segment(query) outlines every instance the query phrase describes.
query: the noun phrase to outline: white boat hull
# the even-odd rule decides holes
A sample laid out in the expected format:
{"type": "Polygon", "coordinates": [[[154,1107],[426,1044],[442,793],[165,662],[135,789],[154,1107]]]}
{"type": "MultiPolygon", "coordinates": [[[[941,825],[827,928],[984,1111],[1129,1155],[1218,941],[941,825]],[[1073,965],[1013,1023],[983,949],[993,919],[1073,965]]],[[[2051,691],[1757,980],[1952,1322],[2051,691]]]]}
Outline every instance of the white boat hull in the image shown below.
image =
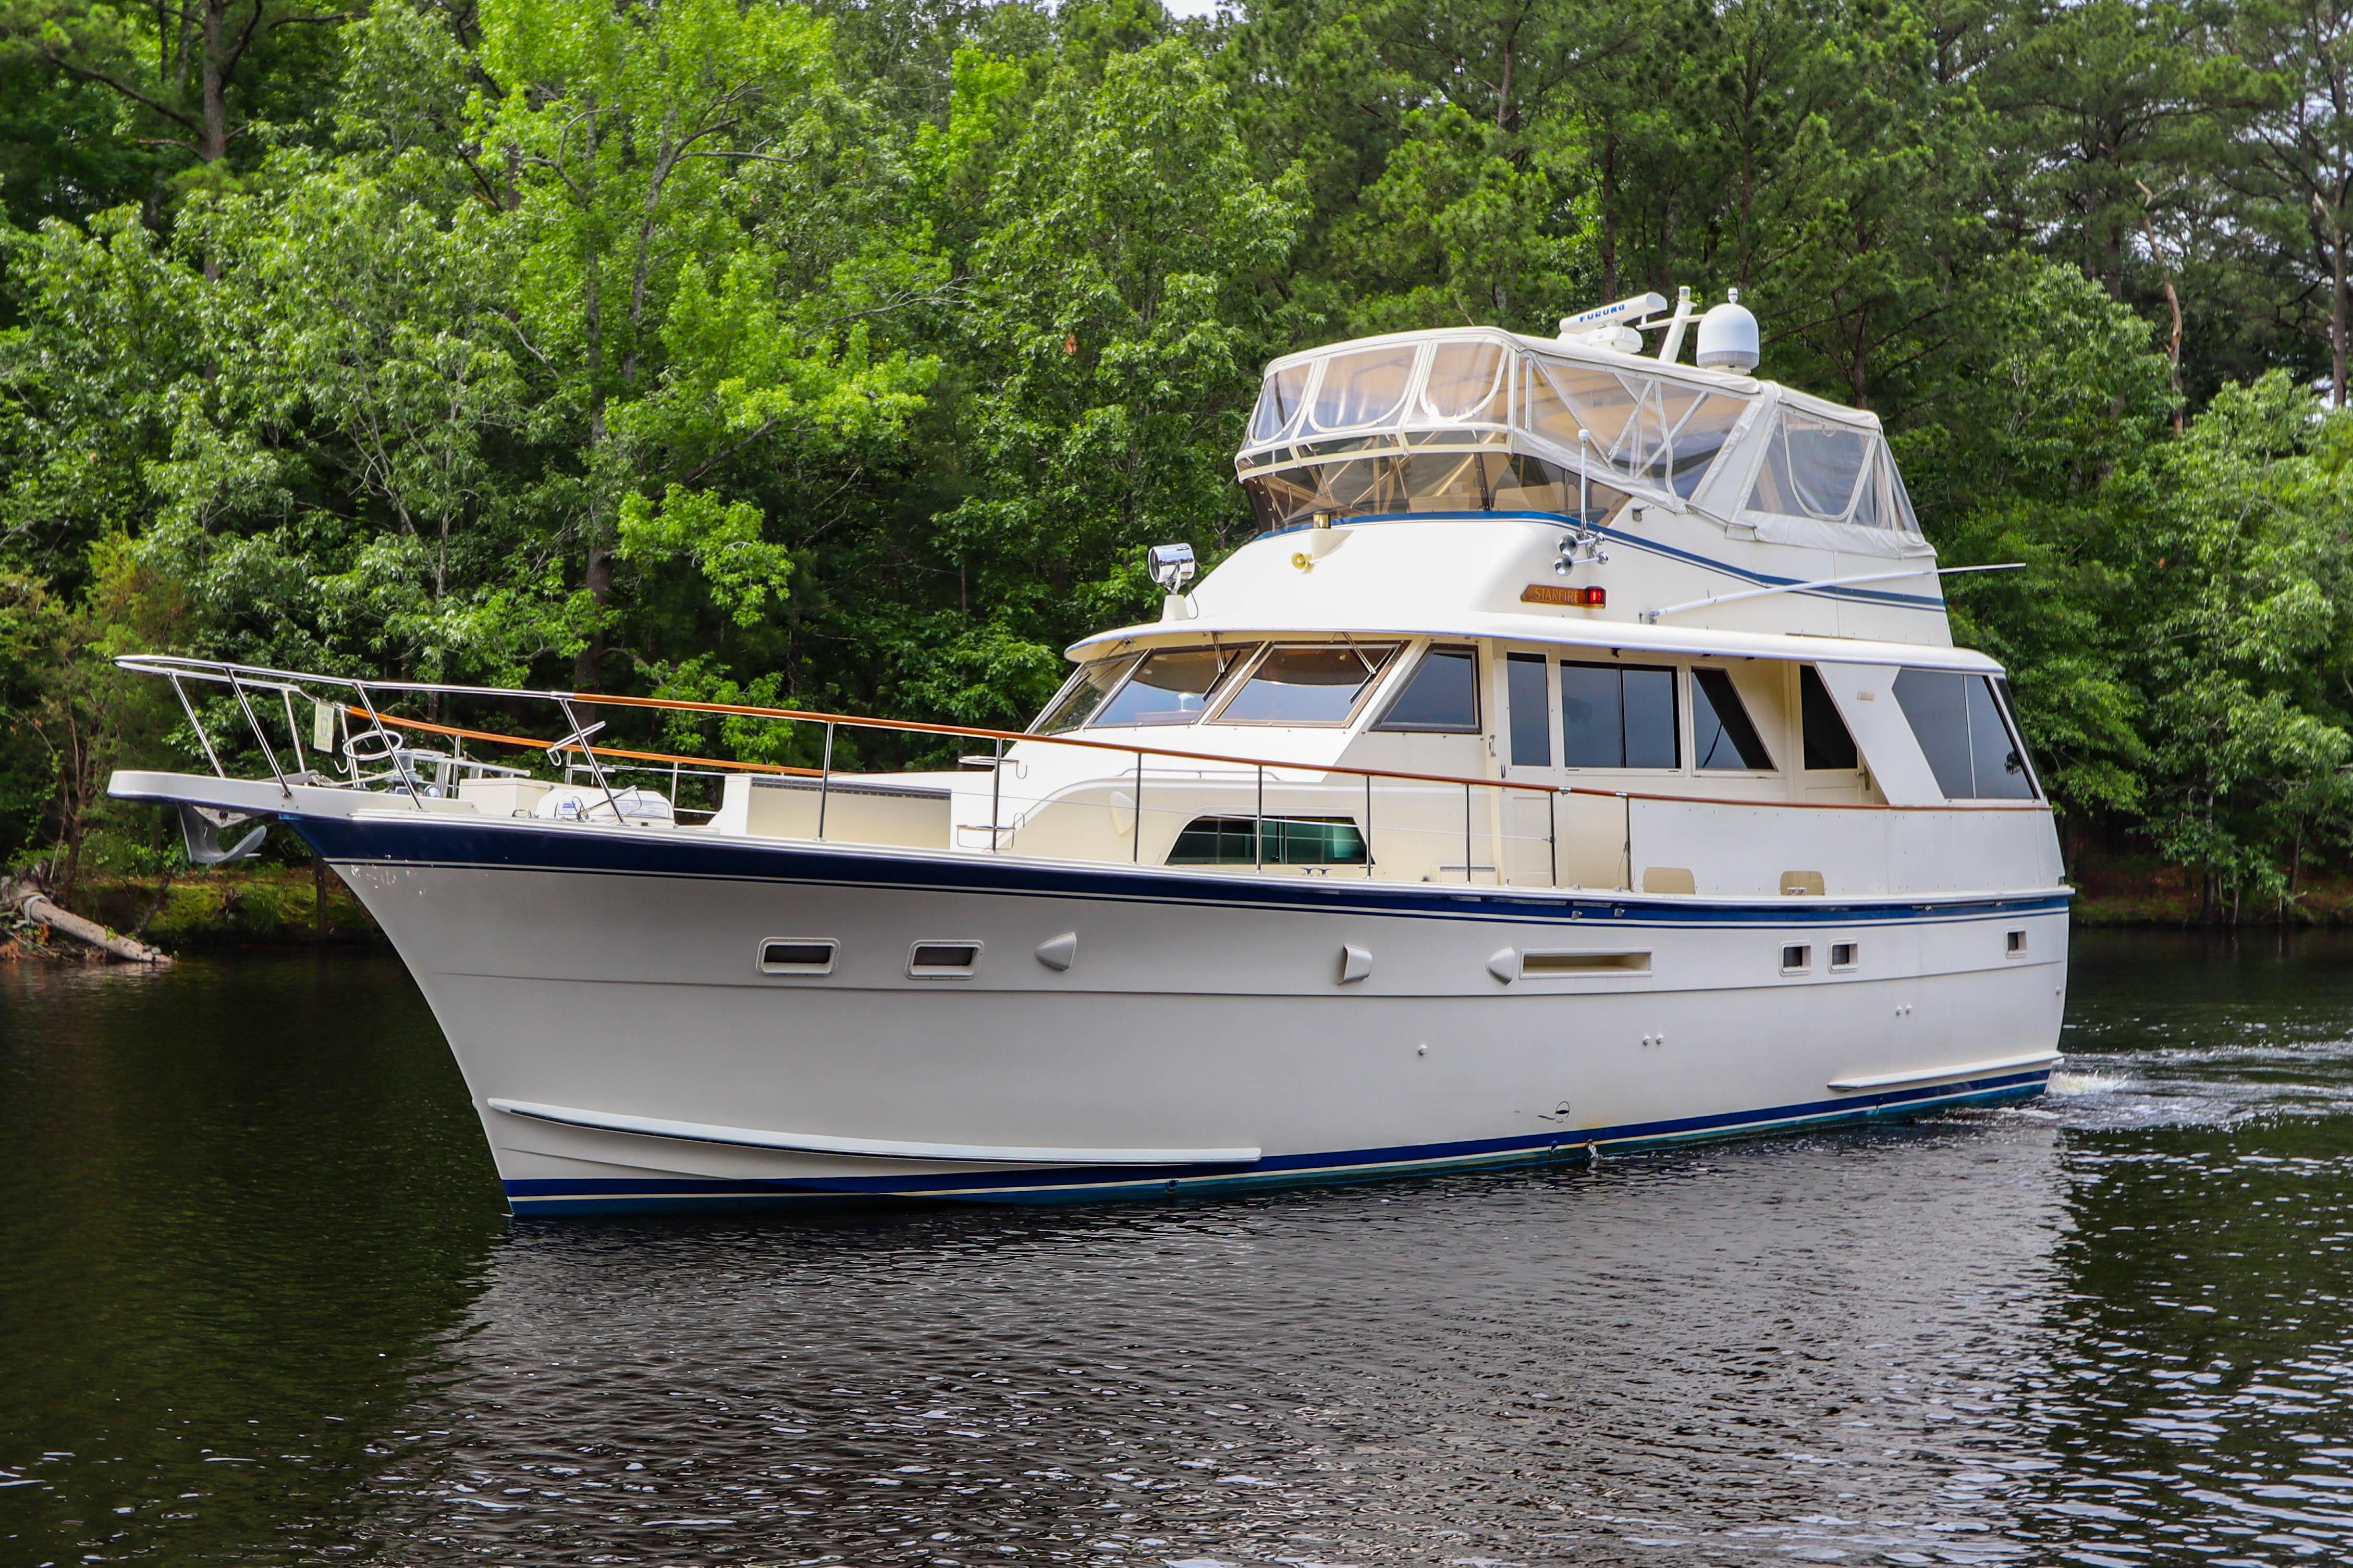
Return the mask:
{"type": "Polygon", "coordinates": [[[1560,892],[1057,862],[376,811],[287,817],[347,879],[407,961],[462,1067],[512,1204],[520,1214],[585,1214],[886,1197],[1041,1202],[1248,1187],[1568,1159],[1631,1147],[1894,1117],[2041,1093],[2056,1053],[2066,954],[2065,889],[1877,900],[1746,900],[1560,892]],[[780,939],[839,944],[827,975],[763,973],[762,942],[780,939]],[[978,943],[981,958],[969,979],[911,978],[911,943],[978,943]],[[1525,952],[1609,966],[1514,973],[1525,952]],[[1039,960],[1040,945],[1075,934],[1066,970],[1039,960]],[[1783,973],[1784,947],[1810,949],[1804,973],[1783,973]],[[1831,970],[1831,946],[1854,943],[1852,968],[1831,970]]]}

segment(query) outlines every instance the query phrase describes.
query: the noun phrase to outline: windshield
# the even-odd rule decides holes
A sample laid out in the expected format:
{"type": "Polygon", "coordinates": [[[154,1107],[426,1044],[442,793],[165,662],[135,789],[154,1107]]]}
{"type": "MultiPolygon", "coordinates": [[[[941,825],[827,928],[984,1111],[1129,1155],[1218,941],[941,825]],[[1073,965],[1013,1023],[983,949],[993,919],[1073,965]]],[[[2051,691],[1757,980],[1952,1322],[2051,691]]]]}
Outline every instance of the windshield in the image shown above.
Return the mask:
{"type": "Polygon", "coordinates": [[[1122,676],[1136,662],[1134,655],[1088,663],[1076,672],[1031,728],[1031,733],[1056,734],[1077,729],[1090,718],[1122,676]]]}
{"type": "Polygon", "coordinates": [[[1218,722],[1281,725],[1338,725],[1347,721],[1362,694],[1396,650],[1396,644],[1373,646],[1276,646],[1269,651],[1216,717],[1218,722]]]}
{"type": "Polygon", "coordinates": [[[1124,685],[1093,714],[1093,727],[1171,725],[1194,722],[1204,713],[1209,694],[1243,649],[1231,647],[1161,648],[1144,656],[1124,685]]]}

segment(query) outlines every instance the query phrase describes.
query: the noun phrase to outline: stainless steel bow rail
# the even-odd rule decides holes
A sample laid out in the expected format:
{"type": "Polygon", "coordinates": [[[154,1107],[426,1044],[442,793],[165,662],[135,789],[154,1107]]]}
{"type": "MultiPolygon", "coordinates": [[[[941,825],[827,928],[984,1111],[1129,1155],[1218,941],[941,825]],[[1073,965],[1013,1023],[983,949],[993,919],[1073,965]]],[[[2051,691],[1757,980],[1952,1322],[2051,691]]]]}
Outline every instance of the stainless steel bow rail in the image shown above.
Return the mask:
{"type": "MultiPolygon", "coordinates": [[[[1454,834],[1426,821],[1437,793],[1461,791],[1460,865],[1439,858],[1422,879],[1511,880],[1500,850],[1543,845],[1544,875],[1523,864],[1515,875],[1530,884],[1560,886],[1563,797],[1591,797],[1616,803],[1615,820],[1587,838],[1615,849],[1612,881],[1577,886],[1631,889],[1633,802],[1771,805],[1777,808],[1899,811],[1937,808],[1796,801],[1732,802],[1712,797],[1279,760],[1074,737],[730,703],[335,676],[175,656],[131,654],[114,660],[120,668],[168,680],[216,776],[231,777],[188,686],[227,688],[284,799],[293,801],[295,785],[371,791],[404,799],[420,813],[468,778],[533,776],[530,771],[467,756],[465,742],[539,751],[571,781],[585,773],[616,826],[629,816],[615,773],[647,773],[670,781],[672,808],[684,782],[749,773],[816,780],[815,837],[825,840],[836,792],[852,787],[833,766],[840,728],[989,742],[991,752],[961,762],[990,773],[990,821],[973,826],[994,853],[1058,797],[1042,797],[1008,826],[1004,813],[1008,747],[1018,743],[1115,753],[1132,764],[1071,787],[1128,785],[1133,795],[1100,802],[1124,815],[1130,861],[1141,863],[1147,758],[1193,767],[1162,773],[1164,788],[1189,787],[1192,804],[1151,810],[1201,817],[1203,790],[1223,795],[1249,784],[1246,814],[1254,846],[1250,862],[1214,862],[1221,868],[1330,873],[1345,867],[1268,859],[1268,831],[1334,820],[1266,809],[1270,781],[1293,802],[1362,804],[1363,875],[1373,877],[1375,784],[1403,787],[1382,833],[1388,837],[1454,834]],[[818,768],[687,755],[596,744],[607,721],[583,721],[580,709],[631,708],[822,725],[821,763],[818,768]],[[398,701],[430,696],[547,703],[556,710],[564,733],[551,741],[413,718],[385,710],[398,701]],[[1482,790],[1493,805],[1514,795],[1546,800],[1543,833],[1505,832],[1500,808],[1482,826],[1476,804],[1482,790]],[[292,771],[282,765],[261,712],[273,706],[282,710],[292,771]],[[306,749],[294,702],[298,696],[315,704],[311,745],[306,749]],[[1477,862],[1482,835],[1499,853],[1494,864],[1477,862]],[[446,752],[411,744],[412,735],[448,741],[446,752]]],[[[889,775],[856,775],[860,784],[889,775]]]]}

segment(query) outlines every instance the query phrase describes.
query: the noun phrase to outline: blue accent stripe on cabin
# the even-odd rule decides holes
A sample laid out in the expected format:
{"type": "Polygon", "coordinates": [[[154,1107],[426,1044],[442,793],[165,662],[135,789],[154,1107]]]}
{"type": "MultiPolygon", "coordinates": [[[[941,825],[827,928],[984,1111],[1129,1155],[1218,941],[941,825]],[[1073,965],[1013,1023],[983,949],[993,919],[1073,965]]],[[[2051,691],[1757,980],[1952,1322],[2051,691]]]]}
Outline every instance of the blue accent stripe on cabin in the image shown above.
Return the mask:
{"type": "MultiPolygon", "coordinates": [[[[1758,587],[1788,587],[1809,580],[1762,573],[1620,530],[1592,524],[1589,531],[1611,542],[1740,579],[1758,587]]],[[[1570,515],[1551,512],[1495,510],[1473,512],[1419,512],[1362,515],[1335,521],[1335,527],[1365,523],[1405,521],[1519,520],[1544,522],[1569,531],[1578,526],[1570,515]]],[[[1904,608],[1941,610],[1947,606],[1943,596],[1905,593],[1883,587],[1824,586],[1799,590],[1799,596],[1819,596],[1883,604],[1904,608]]],[[[1259,537],[1278,537],[1304,531],[1311,525],[1300,524],[1270,531],[1259,537]]],[[[1921,572],[1923,578],[1931,574],[1932,568],[1921,572]]]]}
{"type": "Polygon", "coordinates": [[[1616,1153],[1753,1134],[1813,1131],[2029,1100],[2046,1090],[2050,1068],[1980,1079],[1751,1110],[1511,1138],[1273,1156],[1243,1173],[1204,1167],[1169,1167],[1140,1179],[1134,1169],[1039,1169],[1010,1176],[1002,1172],[741,1180],[692,1178],[524,1179],[503,1183],[511,1205],[519,1216],[586,1216],[898,1199],[1038,1204],[1160,1196],[1171,1193],[1216,1194],[1582,1160],[1599,1151],[1616,1153]]]}
{"type": "Polygon", "coordinates": [[[336,867],[385,865],[853,887],[1466,921],[1612,927],[1688,926],[1790,929],[1839,925],[1985,921],[2065,911],[2073,893],[2066,889],[2016,895],[1925,895],[1862,901],[1809,898],[1680,901],[1651,897],[1461,885],[1356,881],[1343,876],[1265,878],[1182,868],[1025,860],[978,854],[881,852],[859,847],[733,841],[666,831],[642,833],[525,820],[474,819],[423,813],[368,819],[284,814],[279,818],[336,867]]]}

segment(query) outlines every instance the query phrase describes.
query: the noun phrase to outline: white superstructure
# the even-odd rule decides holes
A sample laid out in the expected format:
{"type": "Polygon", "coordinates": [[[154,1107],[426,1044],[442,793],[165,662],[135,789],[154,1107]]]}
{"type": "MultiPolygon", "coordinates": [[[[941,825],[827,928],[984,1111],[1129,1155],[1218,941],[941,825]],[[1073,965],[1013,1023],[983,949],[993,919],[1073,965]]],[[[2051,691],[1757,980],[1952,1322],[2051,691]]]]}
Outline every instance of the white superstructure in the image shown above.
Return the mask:
{"type": "MultiPolygon", "coordinates": [[[[1154,552],[1167,595],[1160,618],[1085,639],[1070,681],[1024,737],[937,727],[967,754],[953,772],[876,775],[736,770],[699,824],[598,731],[647,701],[545,693],[568,785],[483,767],[385,705],[427,689],[154,658],[127,661],[191,686],[232,681],[269,778],[118,773],[115,794],[206,806],[212,832],[239,815],[280,816],[335,864],[397,943],[451,1039],[518,1210],[569,1212],[879,1194],[1045,1199],[1252,1184],[1588,1155],[1599,1150],[2026,1097],[2048,1078],[2063,997],[2067,900],[2053,829],[1990,659],[1951,647],[1936,567],[1875,419],[1745,375],[1622,352],[1653,298],[1550,341],[1469,328],[1340,343],[1271,365],[1238,466],[1264,530],[1195,584],[1177,552],[1154,552]]],[[[1702,351],[1736,364],[1754,353],[1736,311],[1703,323],[1702,351]]]]}

